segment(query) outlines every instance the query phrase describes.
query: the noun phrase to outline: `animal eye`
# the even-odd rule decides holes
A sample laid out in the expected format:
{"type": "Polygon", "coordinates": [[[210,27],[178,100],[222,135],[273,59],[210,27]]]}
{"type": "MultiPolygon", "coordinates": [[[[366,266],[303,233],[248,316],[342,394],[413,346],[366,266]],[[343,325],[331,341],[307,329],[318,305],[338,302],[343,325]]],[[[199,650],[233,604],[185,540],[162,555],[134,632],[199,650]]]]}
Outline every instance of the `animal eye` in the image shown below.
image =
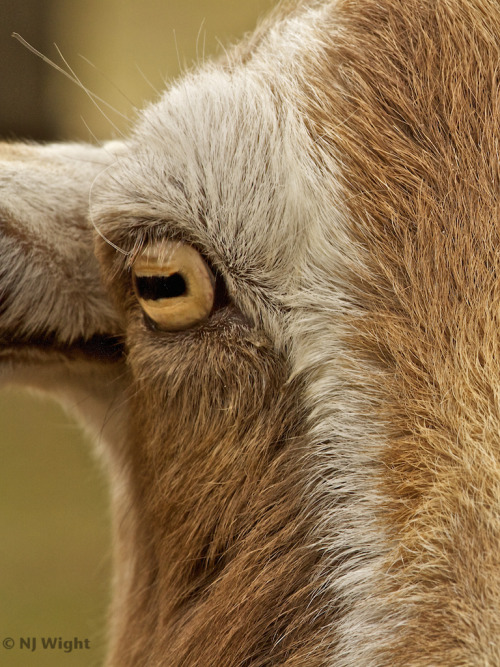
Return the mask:
{"type": "Polygon", "coordinates": [[[210,269],[199,253],[193,247],[177,242],[162,242],[147,248],[138,256],[133,265],[133,285],[140,305],[149,318],[163,330],[172,331],[185,330],[207,319],[214,305],[215,279],[210,269]]]}

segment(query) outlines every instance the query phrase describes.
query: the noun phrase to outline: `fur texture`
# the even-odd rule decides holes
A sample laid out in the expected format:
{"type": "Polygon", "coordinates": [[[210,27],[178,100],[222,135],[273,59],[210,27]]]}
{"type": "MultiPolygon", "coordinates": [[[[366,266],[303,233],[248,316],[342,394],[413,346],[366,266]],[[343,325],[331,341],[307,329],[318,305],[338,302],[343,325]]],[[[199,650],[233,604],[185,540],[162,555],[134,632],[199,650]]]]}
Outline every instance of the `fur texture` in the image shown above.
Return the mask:
{"type": "Polygon", "coordinates": [[[109,667],[183,665],[323,667],[484,666],[500,665],[500,514],[498,316],[498,136],[500,7],[492,0],[340,0],[301,3],[279,9],[221,62],[209,64],[173,85],[158,103],[146,109],[128,141],[99,148],[2,145],[0,149],[1,274],[0,355],[2,378],[60,392],[93,396],[83,417],[97,426],[104,421],[115,517],[116,571],[109,667]],[[179,239],[196,247],[224,281],[230,300],[204,324],[183,332],[160,332],[147,324],[132,286],[131,265],[142,248],[161,239],[179,239]]]}

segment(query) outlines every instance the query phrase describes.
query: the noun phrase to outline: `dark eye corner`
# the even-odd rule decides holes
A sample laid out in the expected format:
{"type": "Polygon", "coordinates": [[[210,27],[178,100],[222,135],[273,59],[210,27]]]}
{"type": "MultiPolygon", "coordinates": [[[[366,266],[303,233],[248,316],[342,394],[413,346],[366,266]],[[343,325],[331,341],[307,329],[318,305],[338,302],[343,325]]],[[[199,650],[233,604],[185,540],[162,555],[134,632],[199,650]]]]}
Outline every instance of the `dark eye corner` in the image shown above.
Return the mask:
{"type": "Polygon", "coordinates": [[[215,278],[214,303],[213,304],[212,312],[228,307],[231,303],[231,298],[227,289],[226,283],[221,273],[212,266],[207,261],[207,263],[213,274],[215,278]]]}

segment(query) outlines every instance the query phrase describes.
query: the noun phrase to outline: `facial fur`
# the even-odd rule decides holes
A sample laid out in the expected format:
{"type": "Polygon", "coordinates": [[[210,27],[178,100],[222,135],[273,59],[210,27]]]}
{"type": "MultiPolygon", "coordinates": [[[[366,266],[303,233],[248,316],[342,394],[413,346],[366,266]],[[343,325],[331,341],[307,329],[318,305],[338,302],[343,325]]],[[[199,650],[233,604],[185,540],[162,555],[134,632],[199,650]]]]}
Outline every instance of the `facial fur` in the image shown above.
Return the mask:
{"type": "Polygon", "coordinates": [[[359,666],[494,665],[500,663],[498,396],[498,86],[500,10],[493,0],[337,0],[284,6],[224,58],[185,76],[143,113],[129,140],[100,149],[5,146],[0,155],[3,308],[0,317],[3,369],[27,385],[30,368],[53,364],[64,387],[92,393],[103,410],[118,405],[106,448],[115,512],[116,574],[108,665],[216,665],[359,666]],[[145,248],[168,239],[195,247],[223,287],[224,297],[208,319],[184,331],[162,331],[143,312],[133,286],[133,263],[145,248]],[[73,360],[74,342],[96,337],[119,344],[118,358],[73,360]],[[51,274],[31,300],[28,287],[52,254],[51,274]],[[65,249],[53,242],[62,221],[70,223],[65,249]],[[43,182],[45,194],[30,207],[26,191],[43,182]],[[76,276],[68,258],[78,255],[86,271],[76,276]],[[75,313],[62,286],[66,280],[79,306],[75,313]],[[33,272],[25,267],[24,256],[33,257],[33,272]],[[74,169],[85,151],[86,169],[74,169]]]}

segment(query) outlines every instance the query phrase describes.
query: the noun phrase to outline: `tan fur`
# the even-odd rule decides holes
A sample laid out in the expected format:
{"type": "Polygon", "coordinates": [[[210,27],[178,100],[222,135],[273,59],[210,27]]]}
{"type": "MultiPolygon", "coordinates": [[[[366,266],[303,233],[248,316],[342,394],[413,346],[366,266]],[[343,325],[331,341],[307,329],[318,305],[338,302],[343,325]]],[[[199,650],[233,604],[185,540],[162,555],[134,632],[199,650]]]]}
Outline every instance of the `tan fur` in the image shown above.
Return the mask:
{"type": "Polygon", "coordinates": [[[56,394],[91,395],[93,403],[83,416],[96,427],[103,422],[115,517],[116,571],[109,667],[177,665],[282,665],[302,667],[494,666],[500,664],[500,606],[499,323],[498,138],[500,6],[491,0],[340,0],[302,3],[280,10],[223,60],[186,76],[145,112],[129,140],[99,149],[72,146],[33,148],[31,167],[24,147],[4,146],[0,151],[1,308],[0,313],[0,379],[41,386],[56,394]],[[130,266],[142,247],[164,238],[180,239],[199,249],[225,282],[231,301],[201,326],[182,332],[155,332],[145,321],[131,283],[130,266]],[[80,251],[86,271],[85,289],[70,260],[80,251]],[[96,254],[87,241],[95,224],[96,254]],[[54,242],[65,229],[65,245],[54,242]],[[53,280],[43,279],[45,263],[53,280]]]}
{"type": "Polygon", "coordinates": [[[338,33],[335,40],[325,39],[328,68],[315,70],[310,82],[316,96],[308,106],[312,135],[330,156],[344,164],[342,195],[352,220],[353,240],[362,245],[366,270],[353,277],[353,296],[362,304],[363,314],[353,322],[352,344],[357,356],[371,358],[385,371],[372,379],[383,396],[373,416],[387,424],[389,437],[383,460],[386,469],[380,483],[384,501],[384,520],[395,543],[387,558],[386,577],[380,581],[380,601],[386,608],[407,609],[409,622],[390,631],[392,636],[377,651],[382,664],[401,665],[454,664],[495,665],[500,663],[499,461],[498,366],[499,335],[498,304],[499,191],[498,122],[499,114],[500,8],[496,2],[342,2],[332,20],[338,33]]]}

